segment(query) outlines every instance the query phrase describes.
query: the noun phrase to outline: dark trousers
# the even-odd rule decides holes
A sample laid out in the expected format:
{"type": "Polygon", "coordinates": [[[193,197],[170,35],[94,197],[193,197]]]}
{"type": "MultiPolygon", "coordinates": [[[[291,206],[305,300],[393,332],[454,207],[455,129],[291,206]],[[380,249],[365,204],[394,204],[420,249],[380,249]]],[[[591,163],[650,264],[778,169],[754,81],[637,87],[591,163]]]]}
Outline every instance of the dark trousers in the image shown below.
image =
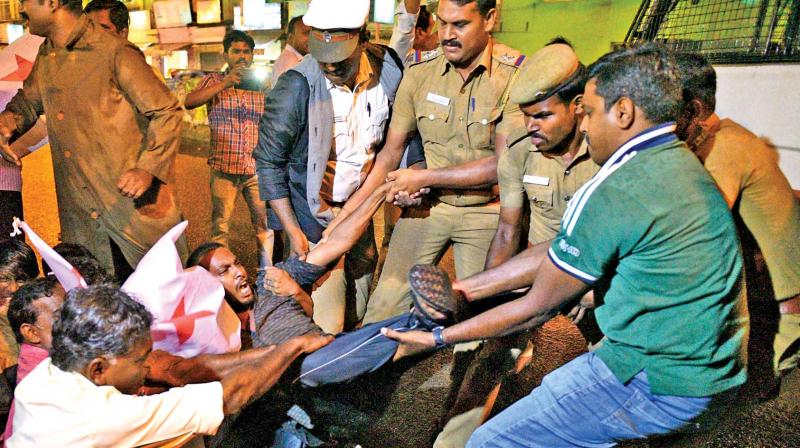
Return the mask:
{"type": "Polygon", "coordinates": [[[22,194],[18,191],[0,191],[0,241],[8,238],[13,229],[12,224],[14,217],[18,217],[21,221],[23,218],[22,194]]]}
{"type": "Polygon", "coordinates": [[[397,331],[406,331],[418,328],[417,320],[411,314],[408,313],[382,321],[367,325],[357,330],[337,335],[335,340],[328,345],[308,355],[302,362],[299,380],[303,385],[310,387],[346,382],[360,375],[377,370],[392,359],[398,347],[397,342],[384,336],[380,333],[380,328],[387,327],[397,331]]]}

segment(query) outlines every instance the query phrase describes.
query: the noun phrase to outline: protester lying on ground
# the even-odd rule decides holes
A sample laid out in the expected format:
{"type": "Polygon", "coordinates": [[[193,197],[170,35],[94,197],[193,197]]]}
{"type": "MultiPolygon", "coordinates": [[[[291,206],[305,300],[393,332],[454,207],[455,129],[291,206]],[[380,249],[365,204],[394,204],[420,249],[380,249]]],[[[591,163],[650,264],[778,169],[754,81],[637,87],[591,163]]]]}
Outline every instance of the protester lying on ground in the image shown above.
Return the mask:
{"type": "MultiPolygon", "coordinates": [[[[336,228],[328,238],[308,252],[304,262],[294,256],[259,274],[256,287],[255,323],[254,346],[261,346],[280,343],[296,335],[324,333],[311,319],[310,301],[307,289],[319,278],[325,274],[328,266],[351,248],[366,229],[372,216],[378,210],[391,184],[386,184],[377,190],[336,228]]],[[[400,359],[396,355],[397,344],[379,334],[380,328],[386,326],[402,331],[414,328],[431,329],[439,325],[432,322],[422,322],[417,316],[408,313],[361,328],[355,331],[338,335],[332,344],[304,358],[301,368],[299,381],[308,386],[337,383],[349,380],[361,374],[373,371],[392,359],[400,359]]],[[[194,251],[189,259],[207,269],[219,279],[229,296],[237,300],[252,295],[252,287],[248,284],[246,271],[236,262],[237,258],[227,248],[204,245],[194,251]]]]}
{"type": "MultiPolygon", "coordinates": [[[[269,348],[222,354],[205,354],[188,358],[174,355],[157,349],[151,353],[146,362],[149,368],[145,386],[140,389],[140,394],[152,394],[162,392],[171,387],[215,381],[220,379],[242,363],[262,356],[269,348]]],[[[56,246],[57,252],[69,262],[73,262],[83,270],[79,272],[67,262],[53,258],[55,254],[43,241],[39,241],[42,246],[37,246],[41,253],[44,264],[49,276],[62,282],[69,280],[76,274],[85,284],[93,285],[114,283],[114,279],[99,263],[92,253],[82,245],[62,243],[56,246]],[[55,272],[49,272],[52,265],[55,272]],[[65,275],[66,270],[70,273],[65,275]]],[[[38,311],[39,318],[51,321],[55,318],[56,309],[44,308],[40,307],[38,311]]],[[[41,336],[49,338],[49,327],[38,326],[41,336]]],[[[28,235],[35,241],[40,239],[28,228],[28,235]]],[[[74,287],[80,287],[78,282],[73,282],[74,287]]],[[[159,241],[159,246],[152,249],[156,250],[162,246],[159,241]]],[[[63,287],[59,285],[59,290],[63,292],[63,287]]],[[[24,222],[20,224],[21,228],[25,226],[24,222]]]]}
{"type": "Polygon", "coordinates": [[[313,351],[330,342],[331,337],[316,335],[301,336],[265,350],[261,355],[234,368],[220,381],[174,388],[165,393],[149,396],[133,396],[144,383],[148,370],[145,362],[152,347],[150,328],[152,317],[144,307],[118,288],[102,285],[74,289],[69,292],[53,327],[52,357],[44,360],[16,387],[14,433],[6,446],[135,446],[172,439],[187,440],[197,434],[214,434],[225,416],[235,413],[270,389],[297,356],[313,351]]]}

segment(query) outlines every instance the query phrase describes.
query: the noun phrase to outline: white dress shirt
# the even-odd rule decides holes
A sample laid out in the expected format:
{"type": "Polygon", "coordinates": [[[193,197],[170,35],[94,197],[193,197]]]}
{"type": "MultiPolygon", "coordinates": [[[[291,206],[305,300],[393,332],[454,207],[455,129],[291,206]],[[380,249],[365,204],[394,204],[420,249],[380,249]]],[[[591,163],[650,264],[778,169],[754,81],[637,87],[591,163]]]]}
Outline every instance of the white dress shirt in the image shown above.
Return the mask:
{"type": "Polygon", "coordinates": [[[334,202],[345,202],[360,186],[367,176],[373,164],[377,148],[383,143],[384,133],[389,114],[389,100],[381,84],[376,79],[366,54],[362,54],[359,71],[354,89],[343,86],[337,86],[325,79],[331,95],[334,114],[334,139],[321,190],[321,194],[324,199],[334,202]]]}
{"type": "Polygon", "coordinates": [[[192,385],[172,389],[160,394],[149,396],[124,395],[112,386],[98,386],[79,373],[62,371],[47,358],[34,369],[15,389],[15,414],[13,422],[14,433],[5,446],[12,447],[133,447],[183,436],[187,434],[215,434],[223,419],[222,387],[220,382],[192,385]]]}

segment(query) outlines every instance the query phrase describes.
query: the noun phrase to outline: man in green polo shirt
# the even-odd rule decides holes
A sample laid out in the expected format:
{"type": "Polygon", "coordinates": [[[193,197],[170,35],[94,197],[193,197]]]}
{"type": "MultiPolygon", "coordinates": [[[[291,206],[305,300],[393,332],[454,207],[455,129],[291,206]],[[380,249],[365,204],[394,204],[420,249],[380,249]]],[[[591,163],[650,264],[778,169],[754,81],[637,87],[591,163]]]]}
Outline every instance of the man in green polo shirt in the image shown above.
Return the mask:
{"type": "Polygon", "coordinates": [[[383,332],[402,343],[400,351],[411,353],[447,344],[503,335],[542,324],[591,288],[605,290],[604,303],[596,308],[597,321],[607,338],[600,350],[583,355],[547,376],[535,390],[478,429],[466,446],[613,446],[617,441],[669,433],[684,426],[708,409],[716,398],[746,382],[745,353],[748,319],[742,288],[742,262],[732,216],[709,175],[674,134],[674,122],[681,109],[681,87],[674,61],[664,49],[650,45],[610,53],[591,66],[582,104],[586,115],[580,127],[589,140],[591,159],[603,166],[596,176],[576,193],[562,220],[561,229],[539,266],[530,293],[442,331],[397,333],[387,329],[383,332]]]}

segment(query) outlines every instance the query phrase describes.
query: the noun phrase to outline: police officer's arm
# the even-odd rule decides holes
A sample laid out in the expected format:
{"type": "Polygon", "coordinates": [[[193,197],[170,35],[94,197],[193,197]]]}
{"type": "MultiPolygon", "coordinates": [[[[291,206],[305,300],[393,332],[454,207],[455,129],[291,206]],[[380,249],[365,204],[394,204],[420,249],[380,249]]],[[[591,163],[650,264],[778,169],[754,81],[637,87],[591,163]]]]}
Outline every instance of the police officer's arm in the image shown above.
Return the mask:
{"type": "Polygon", "coordinates": [[[192,109],[206,104],[211,101],[214,97],[224,90],[241,82],[241,71],[238,69],[233,69],[227,74],[221,82],[212,82],[212,78],[208,74],[193,91],[186,95],[184,102],[184,106],[188,109],[192,109]]]}
{"type": "MultiPolygon", "coordinates": [[[[470,319],[445,329],[442,334],[444,341],[450,344],[502,336],[541,325],[558,313],[561,308],[589,290],[591,286],[557,268],[548,258],[542,262],[537,279],[530,291],[523,297],[496,307],[470,319]]],[[[432,349],[435,345],[432,333],[419,331],[413,331],[401,333],[388,329],[382,329],[385,335],[400,342],[398,352],[405,356],[411,355],[432,349]]]]}
{"type": "Polygon", "coordinates": [[[298,223],[289,198],[290,194],[288,174],[288,163],[298,135],[302,132],[307,119],[304,115],[308,107],[309,87],[302,75],[290,70],[283,74],[278,80],[275,87],[265,98],[265,107],[259,123],[259,138],[253,154],[256,164],[261,200],[269,201],[270,206],[278,217],[290,240],[292,253],[303,258],[308,250],[308,242],[298,223]]]}
{"type": "Polygon", "coordinates": [[[508,149],[501,154],[498,163],[498,182],[501,203],[499,223],[485,260],[485,269],[489,269],[500,265],[512,257],[518,251],[521,231],[521,222],[523,207],[526,199],[526,195],[522,181],[525,162],[528,152],[526,148],[515,147],[508,149]]]}
{"type": "Polygon", "coordinates": [[[23,88],[19,90],[7,105],[5,110],[0,115],[0,156],[10,162],[20,165],[20,160],[23,155],[16,152],[9,144],[28,131],[35,124],[39,117],[44,113],[42,100],[36,80],[37,76],[38,57],[30,74],[23,84],[23,88]]]}
{"type": "Polygon", "coordinates": [[[402,169],[390,172],[385,179],[395,183],[392,194],[401,191],[415,192],[427,187],[470,189],[484,188],[497,182],[496,168],[497,164],[497,154],[501,153],[502,149],[496,147],[496,154],[466,163],[443,168],[419,170],[409,169],[402,169]]]}
{"type": "Polygon", "coordinates": [[[395,181],[393,192],[404,191],[415,192],[427,187],[466,189],[475,188],[484,188],[497,183],[497,160],[507,146],[507,136],[512,130],[524,127],[522,115],[517,105],[507,103],[503,110],[503,114],[495,129],[495,154],[490,156],[462,164],[443,168],[420,170],[398,170],[388,175],[386,180],[395,181]]]}
{"type": "Polygon", "coordinates": [[[132,44],[128,43],[117,52],[115,63],[116,80],[125,96],[130,99],[136,109],[148,119],[147,146],[141,153],[134,167],[121,175],[117,185],[122,195],[135,199],[142,195],[151,185],[154,177],[165,183],[169,183],[173,174],[173,167],[180,143],[182,120],[182,115],[177,98],[171,93],[164,82],[158,78],[146,61],[140,50],[132,44]]]}
{"type": "Polygon", "coordinates": [[[498,227],[493,238],[488,252],[486,258],[484,269],[489,269],[500,265],[510,259],[516,252],[519,245],[521,230],[522,207],[501,207],[498,227]]]}
{"type": "Polygon", "coordinates": [[[468,301],[476,301],[491,297],[501,293],[529,286],[536,280],[542,262],[547,258],[547,252],[551,242],[547,241],[528,248],[501,264],[495,267],[454,282],[453,289],[460,291],[468,301]]]}

